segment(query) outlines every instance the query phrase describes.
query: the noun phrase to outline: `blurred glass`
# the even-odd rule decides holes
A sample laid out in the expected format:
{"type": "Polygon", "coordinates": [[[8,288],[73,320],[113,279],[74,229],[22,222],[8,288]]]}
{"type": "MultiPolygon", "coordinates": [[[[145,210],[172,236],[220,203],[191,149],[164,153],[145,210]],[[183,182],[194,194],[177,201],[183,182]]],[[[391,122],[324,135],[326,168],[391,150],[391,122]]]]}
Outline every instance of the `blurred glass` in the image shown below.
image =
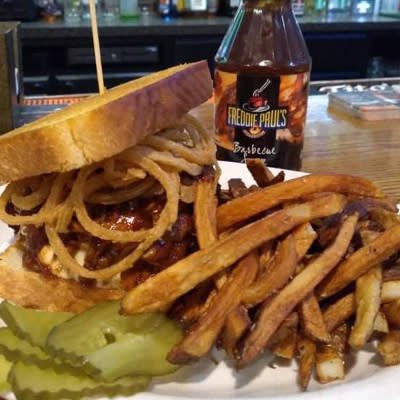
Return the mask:
{"type": "Polygon", "coordinates": [[[114,20],[119,18],[120,14],[120,0],[103,0],[103,10],[102,15],[105,20],[114,20]]]}
{"type": "MultiPolygon", "coordinates": [[[[85,20],[90,20],[90,11],[89,0],[81,0],[81,10],[82,8],[81,14],[81,18],[85,20]]],[[[97,17],[99,15],[99,11],[98,0],[95,0],[96,13],[97,17]]]]}
{"type": "Polygon", "coordinates": [[[381,3],[380,7],[380,11],[385,13],[387,12],[391,13],[393,12],[395,13],[400,11],[400,1],[398,0],[382,0],[381,3]]]}
{"type": "Polygon", "coordinates": [[[313,16],[318,15],[316,16],[321,16],[325,15],[326,11],[326,0],[305,0],[305,15],[309,16],[313,16]]]}
{"type": "Polygon", "coordinates": [[[370,78],[378,78],[383,77],[385,76],[384,69],[384,61],[382,57],[373,57],[368,61],[367,70],[367,77],[370,78]]]}
{"type": "Polygon", "coordinates": [[[138,0],[120,0],[120,18],[124,20],[137,19],[139,16],[139,11],[138,0]]]}
{"type": "Polygon", "coordinates": [[[140,19],[143,24],[148,24],[150,23],[151,11],[148,5],[142,5],[140,8],[140,19]]]}
{"type": "Polygon", "coordinates": [[[327,10],[329,14],[346,14],[350,13],[351,4],[351,0],[328,0],[327,5],[327,10]]]}
{"type": "Polygon", "coordinates": [[[372,15],[374,11],[374,8],[375,4],[374,0],[352,0],[352,15],[358,16],[359,15],[372,15]]]}
{"type": "Polygon", "coordinates": [[[64,20],[68,22],[77,22],[80,20],[81,16],[81,4],[80,0],[65,0],[63,1],[64,9],[64,20]]]}

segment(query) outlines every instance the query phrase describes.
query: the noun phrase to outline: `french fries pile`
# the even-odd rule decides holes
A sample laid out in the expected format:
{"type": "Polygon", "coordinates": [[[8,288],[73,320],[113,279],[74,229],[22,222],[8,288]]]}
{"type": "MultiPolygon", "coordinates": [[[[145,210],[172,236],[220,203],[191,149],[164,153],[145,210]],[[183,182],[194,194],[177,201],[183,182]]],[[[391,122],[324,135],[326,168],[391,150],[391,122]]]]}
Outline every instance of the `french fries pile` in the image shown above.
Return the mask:
{"type": "Polygon", "coordinates": [[[217,200],[213,179],[202,179],[197,184],[195,198],[195,225],[200,250],[149,279],[131,291],[123,301],[123,311],[130,314],[170,309],[171,315],[180,320],[186,330],[184,338],[168,355],[169,362],[184,365],[206,356],[215,343],[233,358],[238,369],[244,368],[266,349],[278,357],[298,360],[300,387],[306,390],[314,370],[320,384],[345,378],[344,356],[347,352],[361,350],[369,341],[378,339],[377,350],[384,365],[400,364],[400,222],[395,204],[368,180],[344,175],[311,175],[285,182],[283,172],[276,177],[258,160],[248,160],[248,167],[258,185],[248,188],[239,180],[230,180],[228,191],[219,191],[217,200]]]}

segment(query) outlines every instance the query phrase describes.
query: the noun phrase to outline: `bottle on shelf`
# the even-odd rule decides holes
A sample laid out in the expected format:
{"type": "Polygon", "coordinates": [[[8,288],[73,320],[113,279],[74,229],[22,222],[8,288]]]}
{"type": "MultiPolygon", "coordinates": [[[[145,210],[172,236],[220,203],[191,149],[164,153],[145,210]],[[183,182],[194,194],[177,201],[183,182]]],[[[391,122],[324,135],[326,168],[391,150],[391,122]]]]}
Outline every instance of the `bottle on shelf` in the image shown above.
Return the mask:
{"type": "Polygon", "coordinates": [[[326,0],[305,0],[304,7],[304,15],[309,16],[322,16],[326,14],[326,0]]]}
{"type": "MultiPolygon", "coordinates": [[[[81,18],[84,20],[89,20],[90,18],[90,11],[89,0],[81,0],[81,10],[82,8],[81,14],[81,18]]],[[[99,15],[99,4],[98,0],[95,0],[96,14],[99,15]]]]}
{"type": "Polygon", "coordinates": [[[158,10],[159,14],[164,21],[167,21],[178,17],[178,1],[176,0],[159,0],[158,6],[158,10]]]}
{"type": "Polygon", "coordinates": [[[139,17],[139,11],[138,0],[120,0],[120,19],[123,20],[131,20],[138,19],[139,17]]]}
{"type": "Polygon", "coordinates": [[[296,16],[303,16],[305,13],[305,1],[303,0],[292,0],[292,7],[293,11],[296,16]]]}
{"type": "Polygon", "coordinates": [[[196,17],[207,16],[207,1],[209,0],[185,0],[185,10],[184,15],[190,17],[196,17]]]}
{"type": "Polygon", "coordinates": [[[222,160],[243,162],[248,158],[261,158],[267,165],[291,169],[300,169],[305,120],[306,116],[311,60],[299,26],[293,13],[290,0],[246,0],[239,8],[223,40],[215,58],[215,129],[217,144],[217,157],[222,160]]]}
{"type": "Polygon", "coordinates": [[[240,1],[242,0],[225,0],[224,14],[228,16],[232,16],[233,17],[236,13],[240,5],[240,1]]]}
{"type": "Polygon", "coordinates": [[[207,0],[207,12],[209,16],[214,16],[217,14],[218,8],[218,0],[207,0]]]}
{"type": "Polygon", "coordinates": [[[327,10],[328,14],[347,14],[350,12],[351,4],[351,0],[327,0],[327,10]]]}

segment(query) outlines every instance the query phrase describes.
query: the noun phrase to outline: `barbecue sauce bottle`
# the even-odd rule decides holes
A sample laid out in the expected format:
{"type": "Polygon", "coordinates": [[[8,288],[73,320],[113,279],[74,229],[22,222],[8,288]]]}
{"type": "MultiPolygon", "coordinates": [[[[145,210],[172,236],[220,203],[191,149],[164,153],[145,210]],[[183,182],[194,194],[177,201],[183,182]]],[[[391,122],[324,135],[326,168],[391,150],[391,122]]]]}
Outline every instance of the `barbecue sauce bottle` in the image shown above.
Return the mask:
{"type": "Polygon", "coordinates": [[[311,65],[311,60],[300,29],[292,10],[290,0],[245,0],[239,8],[223,40],[215,58],[215,125],[218,160],[245,162],[246,158],[261,158],[269,166],[293,169],[301,169],[301,153],[303,145],[303,134],[307,107],[308,87],[311,65]]]}

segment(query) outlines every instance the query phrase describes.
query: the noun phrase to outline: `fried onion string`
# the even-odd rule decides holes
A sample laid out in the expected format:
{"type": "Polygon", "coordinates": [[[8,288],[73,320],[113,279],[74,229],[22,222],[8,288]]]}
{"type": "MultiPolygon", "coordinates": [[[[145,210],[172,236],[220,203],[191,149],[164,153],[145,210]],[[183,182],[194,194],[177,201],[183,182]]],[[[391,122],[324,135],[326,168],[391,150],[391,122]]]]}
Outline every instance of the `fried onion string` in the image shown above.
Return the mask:
{"type": "Polygon", "coordinates": [[[86,166],[79,170],[30,178],[9,184],[0,198],[0,219],[11,225],[22,225],[33,224],[37,226],[44,226],[49,243],[62,266],[76,279],[80,277],[105,281],[115,278],[122,272],[130,268],[177,220],[180,197],[189,203],[193,202],[192,187],[182,185],[179,174],[183,172],[195,177],[203,173],[203,167],[215,164],[215,143],[201,125],[191,116],[185,116],[173,126],[145,139],[142,143],[102,162],[86,166]],[[122,204],[137,198],[144,198],[165,194],[165,204],[158,218],[149,229],[122,231],[106,227],[90,216],[89,206],[99,204],[106,206],[122,204]],[[74,258],[60,234],[68,233],[73,221],[77,221],[85,231],[97,238],[115,243],[133,243],[137,246],[127,255],[112,265],[96,270],[88,269],[74,258]],[[17,215],[22,212],[29,215],[17,215]]]}

